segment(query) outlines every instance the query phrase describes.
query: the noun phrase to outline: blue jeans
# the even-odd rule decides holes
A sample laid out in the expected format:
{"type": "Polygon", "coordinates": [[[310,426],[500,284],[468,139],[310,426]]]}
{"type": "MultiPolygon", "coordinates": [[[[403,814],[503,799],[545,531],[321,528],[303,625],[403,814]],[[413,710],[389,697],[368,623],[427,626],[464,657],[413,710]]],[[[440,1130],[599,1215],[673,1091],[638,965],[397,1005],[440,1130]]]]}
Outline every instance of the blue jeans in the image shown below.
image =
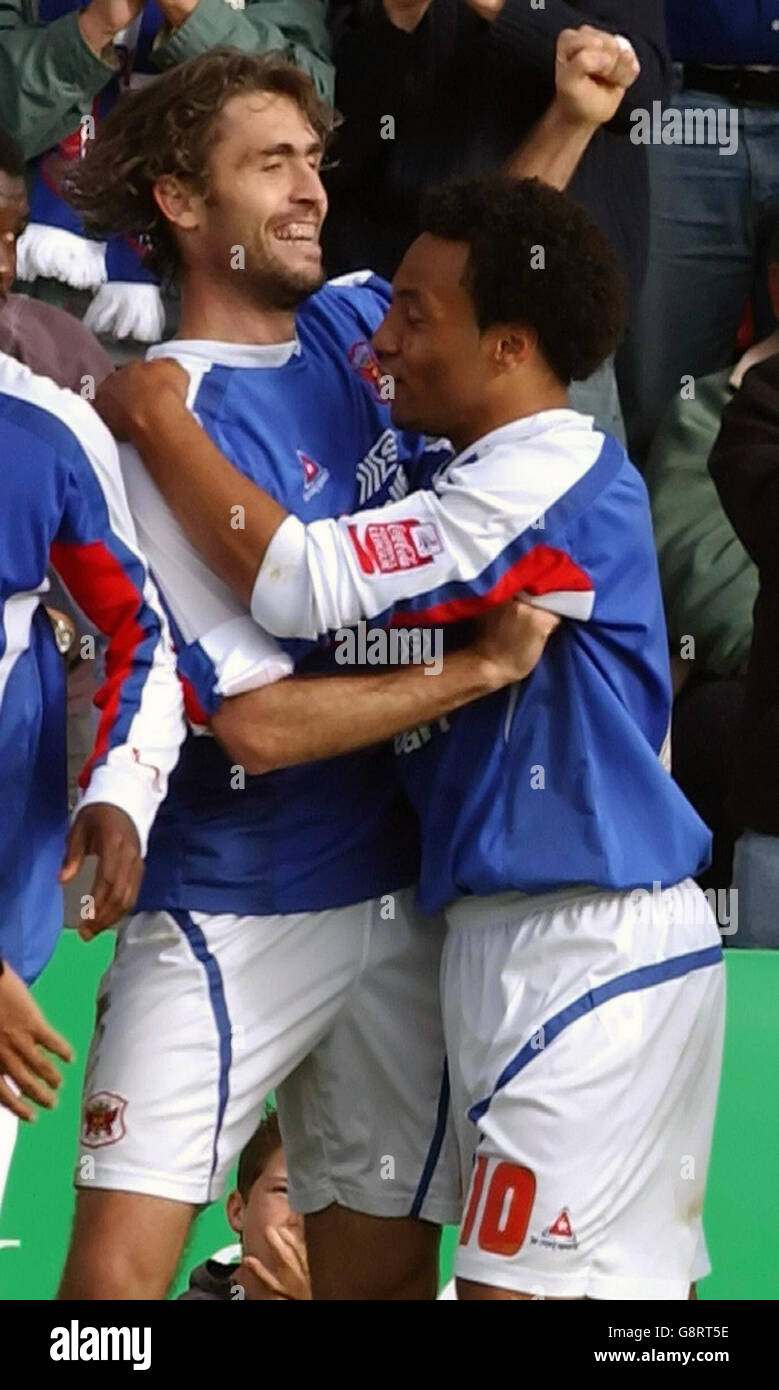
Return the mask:
{"type": "MultiPolygon", "coordinates": [[[[648,268],[632,335],[620,362],[620,385],[630,441],[636,456],[643,460],[665,409],[680,388],[682,376],[698,377],[724,368],[735,360],[737,332],[746,300],[752,295],[756,305],[756,332],[763,337],[773,328],[765,288],[765,246],[773,219],[779,214],[779,107],[741,107],[738,112],[738,144],[735,154],[723,155],[716,144],[648,146],[652,204],[648,268]]],[[[671,104],[683,113],[687,108],[730,109],[727,101],[704,92],[682,91],[671,104]]]]}
{"type": "Polygon", "coordinates": [[[746,830],[738,840],[735,847],[733,888],[737,891],[738,915],[738,929],[728,941],[730,947],[779,949],[779,837],[746,830]]]}

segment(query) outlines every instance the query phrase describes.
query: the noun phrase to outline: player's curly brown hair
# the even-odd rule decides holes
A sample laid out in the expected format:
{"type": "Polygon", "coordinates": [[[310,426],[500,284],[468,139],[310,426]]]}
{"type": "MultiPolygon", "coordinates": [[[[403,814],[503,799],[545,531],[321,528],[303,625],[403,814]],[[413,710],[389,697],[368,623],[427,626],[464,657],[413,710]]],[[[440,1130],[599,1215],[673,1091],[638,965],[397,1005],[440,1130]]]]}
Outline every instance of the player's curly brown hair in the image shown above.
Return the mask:
{"type": "Polygon", "coordinates": [[[528,323],[536,330],[546,360],[563,385],[590,376],[616,348],[622,333],[625,315],[625,289],[622,273],[608,238],[583,207],[567,195],[535,179],[514,179],[499,174],[449,182],[427,194],[422,207],[421,230],[444,239],[466,243],[469,249],[464,283],[472,298],[477,322],[482,333],[493,324],[528,323]]]}
{"type": "Polygon", "coordinates": [[[279,53],[252,55],[229,49],[213,49],[172,69],[143,88],[124,97],[99,128],[84,158],[64,167],[59,178],[62,194],[80,215],[87,231],[101,237],[117,233],[140,242],[148,268],[162,275],[174,274],[180,266],[180,251],[172,228],[152,197],[154,184],[161,176],[178,176],[200,193],[208,192],[209,155],[218,138],[220,115],[227,102],[236,95],[267,91],[294,100],[324,145],[334,127],[334,113],[318,95],[310,77],[279,53]]]}

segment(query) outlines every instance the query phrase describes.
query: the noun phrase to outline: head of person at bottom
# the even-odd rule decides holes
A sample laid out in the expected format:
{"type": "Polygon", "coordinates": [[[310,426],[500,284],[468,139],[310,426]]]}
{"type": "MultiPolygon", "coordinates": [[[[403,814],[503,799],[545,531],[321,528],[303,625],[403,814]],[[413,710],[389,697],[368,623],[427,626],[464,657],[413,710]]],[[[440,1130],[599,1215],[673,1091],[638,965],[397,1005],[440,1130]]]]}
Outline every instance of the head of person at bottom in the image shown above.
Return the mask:
{"type": "Polygon", "coordinates": [[[181,283],[185,308],[191,297],[248,305],[270,312],[288,312],[323,283],[320,231],[328,205],[319,170],[333,121],[331,110],[320,100],[308,75],[278,54],[257,55],[217,48],[172,68],[143,89],[130,93],[101,125],[84,158],[69,165],[62,178],[62,191],[90,232],[101,237],[119,233],[142,243],[150,269],[181,283]]]}
{"type": "Polygon", "coordinates": [[[568,383],[589,377],[614,351],[622,331],[625,298],[621,273],[607,237],[578,203],[535,179],[517,180],[499,175],[449,182],[428,194],[422,206],[421,233],[409,247],[393,279],[393,303],[372,341],[384,373],[393,379],[393,421],[402,428],[448,437],[459,451],[503,424],[547,409],[566,408],[568,383]]]}
{"type": "Polygon", "coordinates": [[[246,1298],[254,1300],[310,1299],[310,1292],[302,1216],[291,1209],[288,1196],[287,1164],[282,1144],[277,1112],[269,1110],[240,1155],[235,1189],[227,1197],[226,1210],[228,1222],[239,1237],[242,1251],[242,1261],[232,1278],[234,1298],[239,1287],[246,1298]]]}
{"type": "Polygon", "coordinates": [[[297,1301],[311,1298],[302,1216],[292,1211],[288,1200],[287,1166],[276,1112],[269,1109],[239,1156],[235,1189],[229,1193],[226,1202],[227,1221],[240,1240],[241,1258],[238,1263],[224,1264],[214,1259],[208,1260],[193,1272],[185,1299],[273,1301],[297,1301]]]}

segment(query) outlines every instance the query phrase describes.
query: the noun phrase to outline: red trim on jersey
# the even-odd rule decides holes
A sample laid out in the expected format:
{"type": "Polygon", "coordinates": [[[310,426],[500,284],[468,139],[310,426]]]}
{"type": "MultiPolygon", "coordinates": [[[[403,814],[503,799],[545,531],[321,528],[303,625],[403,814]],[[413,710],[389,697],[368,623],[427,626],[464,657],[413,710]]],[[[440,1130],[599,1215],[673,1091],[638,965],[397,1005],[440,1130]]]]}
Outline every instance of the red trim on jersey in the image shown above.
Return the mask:
{"type": "Polygon", "coordinates": [[[76,601],[94,624],[110,640],[106,656],[106,677],[93,702],[102,712],[93,751],[79,774],[78,783],[82,789],[87,788],[93,768],[109,749],[111,733],[118,716],[123,684],[132,668],[138,646],[149,636],[137,620],[141,596],[119,562],[102,541],[85,544],[66,544],[55,540],[50,549],[51,562],[76,601]]]}
{"type": "Polygon", "coordinates": [[[209,725],[209,717],[201,704],[191,681],[179,674],[183,692],[185,711],[187,718],[193,725],[205,728],[209,725]]]}
{"type": "Polygon", "coordinates": [[[563,551],[544,545],[539,545],[523,556],[501,575],[493,586],[482,594],[473,593],[441,602],[426,609],[394,613],[389,626],[433,625],[452,622],[474,617],[508,600],[518,593],[523,592],[535,597],[558,592],[594,592],[592,579],[563,551]]]}

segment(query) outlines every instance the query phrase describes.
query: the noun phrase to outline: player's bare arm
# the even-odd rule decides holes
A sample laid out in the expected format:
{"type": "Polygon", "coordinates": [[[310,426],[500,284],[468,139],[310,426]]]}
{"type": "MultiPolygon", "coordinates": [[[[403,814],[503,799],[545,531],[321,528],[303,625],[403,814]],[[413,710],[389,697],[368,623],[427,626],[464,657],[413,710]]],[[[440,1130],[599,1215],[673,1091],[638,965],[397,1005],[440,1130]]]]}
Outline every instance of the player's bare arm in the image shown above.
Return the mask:
{"type": "Polygon", "coordinates": [[[504,171],[516,177],[536,177],[562,191],[567,187],[596,130],[614,117],[628,88],[637,80],[641,66],[629,40],[583,25],[576,29],[564,29],[558,37],[555,72],[555,96],[547,110],[506,164],[504,171]]]}
{"type": "Polygon", "coordinates": [[[438,673],[421,664],[379,675],[292,677],[226,700],[211,722],[211,728],[230,756],[251,775],[343,754],[379,743],[418,724],[430,722],[528,676],[542,656],[547,640],[560,622],[554,615],[513,599],[482,618],[478,637],[471,646],[445,657],[438,673]]]}
{"type": "Polygon", "coordinates": [[[185,403],[190,378],[184,369],[169,358],[146,363],[134,362],[107,378],[98,391],[94,406],[117,439],[132,442],[185,533],[209,565],[248,607],[257,570],[273,535],[289,513],[235,469],[192,416],[185,403]],[[244,508],[245,528],[236,531],[230,524],[236,505],[244,508]]]}

